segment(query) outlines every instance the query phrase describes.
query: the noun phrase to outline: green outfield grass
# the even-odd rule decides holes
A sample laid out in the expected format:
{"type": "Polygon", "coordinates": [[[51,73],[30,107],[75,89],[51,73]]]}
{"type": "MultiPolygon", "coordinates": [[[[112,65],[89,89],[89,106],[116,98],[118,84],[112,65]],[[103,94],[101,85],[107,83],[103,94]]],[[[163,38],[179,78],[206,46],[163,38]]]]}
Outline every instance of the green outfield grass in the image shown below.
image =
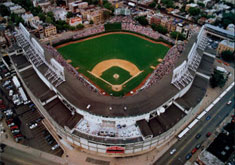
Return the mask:
{"type": "MultiPolygon", "coordinates": [[[[160,58],[163,59],[169,49],[169,48],[163,45],[159,44],[155,44],[135,36],[127,34],[111,34],[108,35],[85,41],[78,43],[72,44],[59,48],[58,50],[62,55],[66,59],[71,59],[73,67],[79,67],[79,72],[82,73],[107,92],[117,96],[123,95],[136,87],[143,81],[145,77],[153,71],[149,66],[155,66],[160,62],[156,61],[160,58]],[[141,70],[145,71],[135,78],[131,80],[121,92],[113,92],[109,86],[102,81],[96,78],[86,71],[91,71],[94,66],[100,62],[109,59],[122,59],[131,62],[137,66],[141,70]]],[[[103,78],[112,82],[113,85],[114,81],[116,85],[119,82],[115,82],[117,80],[112,80],[112,77],[108,78],[109,76],[113,76],[114,71],[108,71],[113,68],[111,68],[102,74],[103,78]]],[[[125,80],[123,80],[129,77],[119,68],[118,71],[123,72],[120,76],[120,82],[125,80]]]]}

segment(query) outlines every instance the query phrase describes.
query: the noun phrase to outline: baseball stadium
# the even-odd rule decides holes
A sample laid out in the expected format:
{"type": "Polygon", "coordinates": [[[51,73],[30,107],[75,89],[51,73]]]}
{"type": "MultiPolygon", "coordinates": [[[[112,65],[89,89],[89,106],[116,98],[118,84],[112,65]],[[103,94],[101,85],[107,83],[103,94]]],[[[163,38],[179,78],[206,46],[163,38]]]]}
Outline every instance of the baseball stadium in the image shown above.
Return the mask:
{"type": "Polygon", "coordinates": [[[122,22],[118,31],[105,31],[105,25],[99,25],[79,31],[71,38],[56,43],[52,46],[40,43],[21,23],[15,36],[18,45],[23,49],[23,54],[14,54],[10,56],[17,74],[30,98],[44,117],[43,122],[46,127],[56,135],[62,148],[79,148],[88,153],[109,157],[125,157],[139,155],[164,146],[182,131],[197,113],[205,95],[213,65],[214,59],[210,53],[206,52],[205,45],[208,39],[206,31],[203,26],[199,33],[192,34],[191,38],[184,42],[176,42],[154,31],[150,28],[141,26],[132,22],[122,22]],[[162,39],[169,41],[165,43],[162,39]]]}

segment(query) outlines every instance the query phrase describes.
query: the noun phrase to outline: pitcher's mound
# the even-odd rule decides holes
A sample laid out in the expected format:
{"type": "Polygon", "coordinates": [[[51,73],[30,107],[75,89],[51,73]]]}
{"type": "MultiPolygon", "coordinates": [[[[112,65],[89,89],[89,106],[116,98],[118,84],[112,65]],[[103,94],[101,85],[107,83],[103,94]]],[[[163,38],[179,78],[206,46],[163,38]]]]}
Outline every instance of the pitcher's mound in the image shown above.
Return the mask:
{"type": "Polygon", "coordinates": [[[119,78],[119,74],[114,74],[113,77],[114,79],[118,79],[119,78]]]}

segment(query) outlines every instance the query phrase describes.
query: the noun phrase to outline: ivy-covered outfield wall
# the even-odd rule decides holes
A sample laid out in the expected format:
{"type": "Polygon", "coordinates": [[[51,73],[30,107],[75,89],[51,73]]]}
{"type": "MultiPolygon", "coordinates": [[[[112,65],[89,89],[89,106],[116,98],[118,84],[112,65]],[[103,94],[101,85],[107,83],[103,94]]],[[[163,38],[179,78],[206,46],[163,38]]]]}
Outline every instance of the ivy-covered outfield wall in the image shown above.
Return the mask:
{"type": "Polygon", "coordinates": [[[116,22],[114,23],[108,23],[104,25],[106,33],[107,32],[109,32],[115,30],[121,30],[122,29],[121,24],[120,22],[116,22]]]}

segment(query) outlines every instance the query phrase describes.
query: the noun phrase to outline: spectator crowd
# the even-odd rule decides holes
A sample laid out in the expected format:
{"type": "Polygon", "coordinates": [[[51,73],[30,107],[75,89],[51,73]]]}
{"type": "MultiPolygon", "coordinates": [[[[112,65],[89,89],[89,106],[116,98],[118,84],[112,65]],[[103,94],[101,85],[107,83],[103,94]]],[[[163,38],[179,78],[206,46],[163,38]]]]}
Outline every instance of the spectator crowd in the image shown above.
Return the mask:
{"type": "Polygon", "coordinates": [[[184,49],[185,44],[183,43],[176,45],[171,48],[168,52],[166,56],[164,57],[163,61],[159,64],[150,77],[150,81],[145,81],[149,84],[145,84],[145,87],[149,87],[155,83],[159,82],[165,75],[167,75],[172,72],[175,66],[175,62],[177,61],[181,54],[184,49]]]}
{"type": "Polygon", "coordinates": [[[100,91],[92,84],[87,80],[79,73],[78,72],[73,66],[66,61],[56,49],[51,46],[47,45],[44,45],[44,49],[56,59],[65,69],[71,73],[72,73],[72,75],[82,82],[84,86],[88,87],[89,89],[99,94],[100,94],[100,91]]]}
{"type": "Polygon", "coordinates": [[[81,38],[85,37],[99,33],[103,32],[105,31],[104,26],[105,25],[100,25],[96,26],[89,28],[83,30],[78,32],[79,33],[74,36],[73,35],[73,39],[81,38]]]}

